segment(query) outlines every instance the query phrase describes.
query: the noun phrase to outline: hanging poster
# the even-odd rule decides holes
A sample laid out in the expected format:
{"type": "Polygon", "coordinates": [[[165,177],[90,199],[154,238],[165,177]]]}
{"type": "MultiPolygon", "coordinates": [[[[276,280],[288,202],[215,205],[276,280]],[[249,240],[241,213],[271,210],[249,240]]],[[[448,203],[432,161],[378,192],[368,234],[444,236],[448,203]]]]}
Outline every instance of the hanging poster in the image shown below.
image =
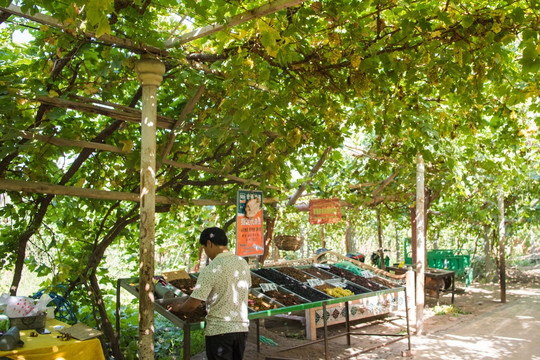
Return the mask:
{"type": "Polygon", "coordinates": [[[310,220],[310,224],[322,224],[335,223],[341,221],[340,204],[339,199],[318,199],[314,200],[312,199],[309,203],[310,220]]]}
{"type": "Polygon", "coordinates": [[[238,190],[237,197],[237,214],[236,218],[237,230],[236,234],[237,238],[236,254],[242,257],[262,255],[264,250],[263,241],[263,196],[262,191],[238,190]]]}

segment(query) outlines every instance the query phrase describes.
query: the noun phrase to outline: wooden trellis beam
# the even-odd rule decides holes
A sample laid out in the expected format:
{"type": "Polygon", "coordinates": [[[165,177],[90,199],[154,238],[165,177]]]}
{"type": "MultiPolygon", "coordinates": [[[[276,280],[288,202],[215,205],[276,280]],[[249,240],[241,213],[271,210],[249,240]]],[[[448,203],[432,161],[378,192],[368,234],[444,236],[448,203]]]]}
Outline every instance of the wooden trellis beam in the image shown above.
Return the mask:
{"type": "Polygon", "coordinates": [[[95,39],[106,44],[115,46],[133,51],[137,53],[151,53],[165,55],[168,51],[152,46],[143,44],[139,45],[128,39],[121,38],[108,34],[104,34],[99,37],[98,38],[94,32],[86,31],[82,31],[79,29],[75,29],[66,26],[53,17],[39,13],[33,14],[29,12],[23,12],[21,8],[12,4],[7,7],[0,7],[0,12],[5,12],[17,16],[22,17],[40,24],[47,25],[61,30],[74,36],[78,34],[90,39],[95,39]],[[73,30],[79,31],[74,33],[73,30]]]}
{"type": "Polygon", "coordinates": [[[225,20],[222,24],[217,23],[206,26],[172,39],[165,41],[165,47],[168,48],[179,45],[182,45],[192,41],[218,32],[226,28],[230,28],[249,21],[290,7],[299,5],[306,0],[276,0],[263,5],[255,9],[250,10],[225,20]]]}
{"type": "MultiPolygon", "coordinates": [[[[34,193],[51,194],[65,196],[71,196],[96,199],[105,200],[139,202],[141,196],[137,193],[131,193],[83,188],[71,186],[65,186],[40,182],[29,182],[18,180],[4,179],[0,179],[0,190],[34,193]]],[[[232,199],[227,201],[207,199],[186,199],[174,198],[160,195],[156,195],[156,203],[166,205],[184,205],[207,206],[213,206],[234,205],[236,200],[232,199]]],[[[273,198],[263,198],[264,203],[273,204],[278,202],[273,198]]]]}
{"type": "MultiPolygon", "coordinates": [[[[50,136],[46,136],[32,133],[25,131],[19,131],[21,137],[32,140],[36,140],[58,146],[75,147],[95,149],[116,153],[127,154],[133,151],[107,144],[92,142],[66,139],[50,136]]],[[[171,160],[165,159],[163,163],[177,168],[190,169],[215,174],[221,177],[233,180],[247,185],[260,186],[262,183],[252,180],[245,179],[229,174],[224,174],[219,170],[204,166],[177,162],[171,160]]],[[[268,185],[267,187],[276,190],[281,191],[284,189],[274,186],[268,185]]]]}
{"type": "MultiPolygon", "coordinates": [[[[78,101],[73,101],[57,97],[39,96],[34,99],[35,100],[42,103],[61,108],[67,108],[99,115],[103,115],[118,120],[136,123],[141,123],[141,110],[133,108],[122,109],[109,107],[110,106],[97,106],[92,103],[86,103],[78,101]]],[[[164,116],[157,116],[157,127],[166,129],[170,129],[175,124],[175,120],[164,116]]],[[[98,104],[97,100],[95,103],[98,104]]]]}
{"type": "Polygon", "coordinates": [[[112,145],[94,142],[83,141],[77,140],[71,140],[50,136],[46,136],[33,133],[25,131],[20,131],[20,136],[24,138],[32,140],[37,140],[46,143],[52,144],[58,146],[74,147],[95,149],[107,151],[115,153],[119,153],[126,154],[131,153],[131,150],[126,150],[112,145]]]}
{"type": "MultiPolygon", "coordinates": [[[[219,175],[225,178],[239,182],[245,184],[255,186],[260,186],[262,183],[252,180],[244,179],[233,175],[225,174],[221,174],[220,170],[204,166],[176,162],[171,160],[165,159],[163,163],[174,167],[188,169],[197,170],[210,173],[219,175]]],[[[280,191],[284,190],[282,189],[271,185],[267,185],[268,188],[280,191]]]]}

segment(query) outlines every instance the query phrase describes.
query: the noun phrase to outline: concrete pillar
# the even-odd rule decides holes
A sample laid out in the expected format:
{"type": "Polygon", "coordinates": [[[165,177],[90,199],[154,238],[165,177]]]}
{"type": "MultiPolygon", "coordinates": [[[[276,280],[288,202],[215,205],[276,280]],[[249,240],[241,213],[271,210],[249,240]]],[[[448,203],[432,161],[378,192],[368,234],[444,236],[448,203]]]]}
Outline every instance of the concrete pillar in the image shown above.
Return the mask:
{"type": "Polygon", "coordinates": [[[154,360],[154,285],[153,281],[154,271],[155,225],[155,185],[156,151],[157,95],[157,90],[163,78],[165,67],[162,62],[147,55],[143,55],[135,67],[142,87],[141,149],[140,184],[140,235],[139,294],[139,360],[154,360]]]}
{"type": "Polygon", "coordinates": [[[416,294],[416,331],[417,335],[421,335],[423,331],[423,315],[425,300],[424,288],[425,274],[425,233],[424,228],[425,220],[425,207],[424,172],[424,161],[422,155],[418,154],[417,159],[416,186],[416,235],[417,239],[416,243],[417,255],[416,294]]]}

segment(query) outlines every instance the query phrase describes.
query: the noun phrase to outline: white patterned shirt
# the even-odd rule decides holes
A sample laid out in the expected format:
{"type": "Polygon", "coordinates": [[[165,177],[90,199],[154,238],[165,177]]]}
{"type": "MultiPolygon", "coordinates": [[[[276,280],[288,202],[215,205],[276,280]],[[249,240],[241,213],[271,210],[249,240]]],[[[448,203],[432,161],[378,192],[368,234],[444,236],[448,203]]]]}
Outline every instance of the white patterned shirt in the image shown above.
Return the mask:
{"type": "Polygon", "coordinates": [[[235,332],[247,332],[249,328],[248,311],[248,294],[251,283],[251,276],[248,264],[245,260],[230,252],[225,252],[217,255],[199,274],[196,285],[190,297],[192,297],[206,302],[206,308],[207,312],[205,334],[209,336],[235,332]]]}

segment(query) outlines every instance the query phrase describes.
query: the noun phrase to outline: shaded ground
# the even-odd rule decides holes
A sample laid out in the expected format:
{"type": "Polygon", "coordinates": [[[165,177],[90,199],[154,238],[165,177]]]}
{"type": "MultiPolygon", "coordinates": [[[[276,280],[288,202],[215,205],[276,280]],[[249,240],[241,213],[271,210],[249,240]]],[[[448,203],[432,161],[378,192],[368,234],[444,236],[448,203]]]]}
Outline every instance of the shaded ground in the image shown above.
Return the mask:
{"type": "MultiPolygon", "coordinates": [[[[339,337],[328,341],[328,359],[471,359],[529,359],[540,360],[540,286],[540,263],[539,265],[517,268],[509,268],[507,274],[507,302],[503,304],[500,300],[500,290],[498,284],[473,284],[467,288],[463,284],[457,283],[458,288],[453,309],[455,313],[435,315],[435,311],[453,310],[448,306],[436,307],[434,301],[428,297],[424,320],[424,335],[420,336],[411,335],[412,355],[403,357],[403,351],[407,350],[407,339],[364,353],[360,353],[367,349],[380,346],[391,338],[378,336],[366,336],[352,335],[350,347],[346,342],[346,337],[339,337]]],[[[304,338],[304,328],[299,320],[272,318],[265,320],[265,328],[261,327],[261,335],[275,342],[280,346],[261,344],[261,351],[257,353],[255,325],[253,321],[244,360],[260,360],[268,358],[307,359],[325,359],[325,350],[323,342],[291,350],[286,349],[308,343],[304,338]]],[[[356,333],[385,333],[402,334],[405,324],[404,318],[387,317],[384,321],[375,321],[370,323],[352,322],[352,331],[356,333]]],[[[330,336],[337,335],[344,332],[344,325],[335,325],[328,328],[330,336]]],[[[451,295],[445,294],[440,305],[449,305],[451,295]]],[[[414,334],[414,319],[411,323],[411,334],[414,334]]],[[[322,329],[318,329],[318,339],[322,338],[322,329]]],[[[194,358],[201,360],[206,358],[201,354],[194,358]]]]}

